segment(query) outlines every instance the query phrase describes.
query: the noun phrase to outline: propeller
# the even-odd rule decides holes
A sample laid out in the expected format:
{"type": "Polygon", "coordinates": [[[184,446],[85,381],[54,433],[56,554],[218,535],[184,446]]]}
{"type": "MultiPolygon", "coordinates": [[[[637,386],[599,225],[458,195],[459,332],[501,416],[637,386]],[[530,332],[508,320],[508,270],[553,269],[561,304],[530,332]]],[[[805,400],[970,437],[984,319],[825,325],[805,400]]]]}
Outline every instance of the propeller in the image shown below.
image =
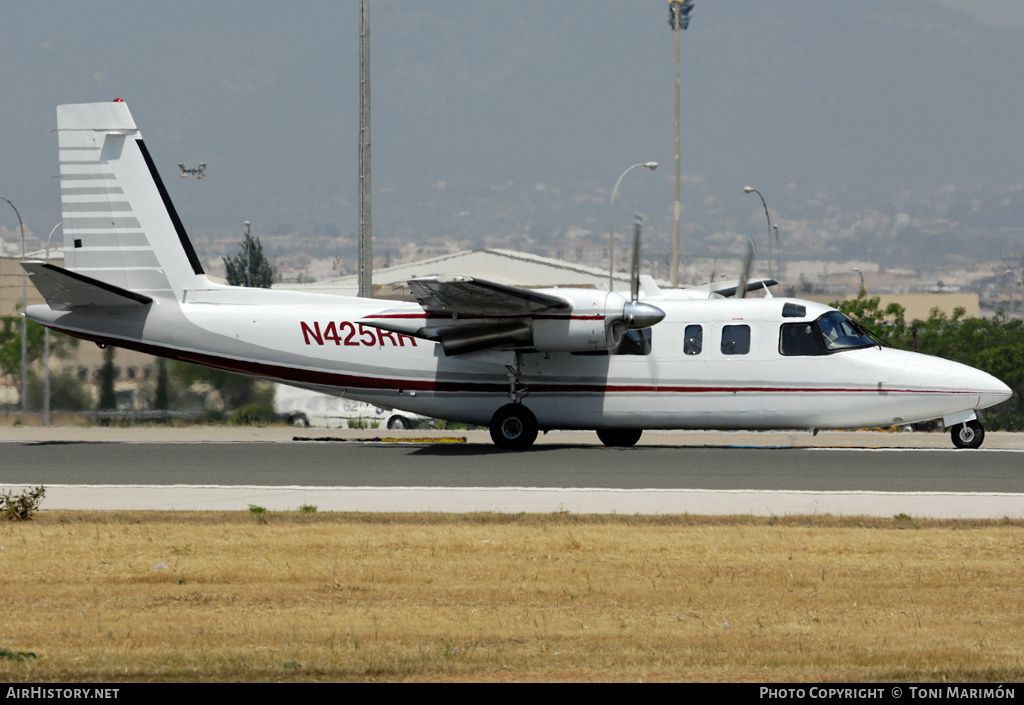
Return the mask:
{"type": "Polygon", "coordinates": [[[637,214],[634,221],[634,241],[631,267],[630,300],[623,306],[621,319],[613,323],[612,336],[616,346],[626,330],[638,330],[648,328],[662,321],[666,315],[664,311],[652,304],[639,302],[640,278],[640,248],[643,218],[637,214]]]}
{"type": "Polygon", "coordinates": [[[748,242],[748,247],[744,259],[742,271],[738,282],[736,296],[738,298],[746,298],[747,294],[747,287],[753,262],[756,255],[756,247],[752,237],[748,242]]]}

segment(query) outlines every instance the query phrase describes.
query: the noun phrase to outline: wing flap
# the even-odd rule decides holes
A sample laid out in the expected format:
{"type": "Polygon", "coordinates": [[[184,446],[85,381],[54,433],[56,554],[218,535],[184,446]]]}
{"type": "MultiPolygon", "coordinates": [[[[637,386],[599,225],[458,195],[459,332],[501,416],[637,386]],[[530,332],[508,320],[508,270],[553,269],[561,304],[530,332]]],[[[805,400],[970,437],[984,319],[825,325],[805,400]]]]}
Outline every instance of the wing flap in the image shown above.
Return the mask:
{"type": "Polygon", "coordinates": [[[65,311],[80,307],[134,307],[148,305],[153,298],[40,261],[27,261],[21,263],[33,283],[51,309],[65,311]]]}
{"type": "Polygon", "coordinates": [[[468,277],[430,277],[409,280],[410,288],[424,312],[415,314],[406,309],[392,309],[359,320],[361,324],[441,343],[447,356],[495,348],[530,348],[533,344],[533,317],[554,313],[570,313],[573,306],[568,299],[554,295],[468,277]]]}
{"type": "Polygon", "coordinates": [[[469,277],[428,277],[408,281],[411,291],[425,311],[432,315],[493,317],[497,316],[506,317],[529,316],[539,313],[570,310],[572,306],[568,301],[559,297],[522,288],[508,286],[469,277]]]}

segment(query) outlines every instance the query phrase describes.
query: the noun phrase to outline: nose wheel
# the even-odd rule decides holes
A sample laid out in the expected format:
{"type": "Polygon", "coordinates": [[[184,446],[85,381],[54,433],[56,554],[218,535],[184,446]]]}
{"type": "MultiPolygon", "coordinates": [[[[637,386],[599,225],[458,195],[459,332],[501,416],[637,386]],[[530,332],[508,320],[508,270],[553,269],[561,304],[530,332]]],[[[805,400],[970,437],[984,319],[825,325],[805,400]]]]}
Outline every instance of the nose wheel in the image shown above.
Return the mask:
{"type": "Polygon", "coordinates": [[[958,424],[952,427],[951,432],[952,443],[959,449],[974,449],[978,448],[982,445],[985,433],[983,428],[978,421],[973,420],[962,424],[958,424]]]}

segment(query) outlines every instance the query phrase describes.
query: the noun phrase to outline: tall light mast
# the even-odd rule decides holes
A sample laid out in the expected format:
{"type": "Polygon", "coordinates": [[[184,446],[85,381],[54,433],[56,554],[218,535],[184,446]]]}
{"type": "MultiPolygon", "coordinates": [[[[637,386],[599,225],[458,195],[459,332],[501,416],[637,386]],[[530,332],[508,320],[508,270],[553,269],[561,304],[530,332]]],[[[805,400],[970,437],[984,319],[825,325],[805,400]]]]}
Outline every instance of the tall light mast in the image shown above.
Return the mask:
{"type": "Polygon", "coordinates": [[[681,210],[680,199],[681,168],[680,151],[680,30],[687,30],[690,19],[689,15],[695,4],[690,0],[669,0],[669,23],[675,34],[675,178],[674,226],[673,247],[672,283],[674,288],[679,288],[679,230],[681,210]]]}

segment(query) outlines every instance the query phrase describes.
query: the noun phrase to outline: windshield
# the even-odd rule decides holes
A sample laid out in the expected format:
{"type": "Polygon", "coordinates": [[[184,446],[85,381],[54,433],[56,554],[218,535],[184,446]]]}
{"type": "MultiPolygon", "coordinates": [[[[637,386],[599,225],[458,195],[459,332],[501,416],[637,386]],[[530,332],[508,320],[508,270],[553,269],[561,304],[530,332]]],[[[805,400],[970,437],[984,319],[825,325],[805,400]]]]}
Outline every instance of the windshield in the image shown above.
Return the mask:
{"type": "Polygon", "coordinates": [[[863,328],[838,311],[834,311],[818,319],[816,325],[821,334],[826,350],[831,352],[836,351],[867,347],[872,347],[878,345],[863,328]]]}

